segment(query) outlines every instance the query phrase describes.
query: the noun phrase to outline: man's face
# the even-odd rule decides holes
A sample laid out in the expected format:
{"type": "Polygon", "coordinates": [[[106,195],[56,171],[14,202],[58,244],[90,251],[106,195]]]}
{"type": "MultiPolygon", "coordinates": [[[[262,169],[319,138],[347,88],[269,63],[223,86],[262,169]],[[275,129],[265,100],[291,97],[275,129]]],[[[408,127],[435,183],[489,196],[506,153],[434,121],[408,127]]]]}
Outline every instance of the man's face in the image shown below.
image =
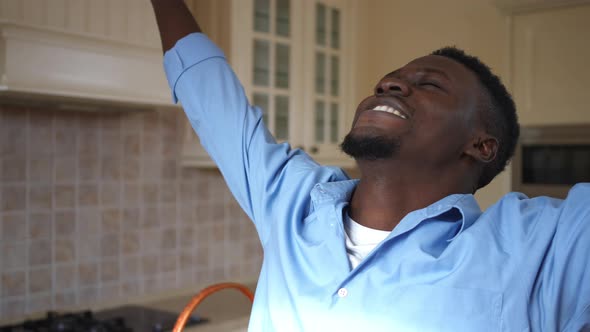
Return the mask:
{"type": "Polygon", "coordinates": [[[415,60],[382,78],[375,88],[375,93],[361,102],[356,111],[352,127],[342,146],[343,150],[357,160],[397,158],[405,160],[411,159],[436,165],[460,157],[473,132],[479,124],[477,113],[478,103],[482,97],[482,88],[474,73],[459,63],[445,57],[429,55],[415,60]]]}

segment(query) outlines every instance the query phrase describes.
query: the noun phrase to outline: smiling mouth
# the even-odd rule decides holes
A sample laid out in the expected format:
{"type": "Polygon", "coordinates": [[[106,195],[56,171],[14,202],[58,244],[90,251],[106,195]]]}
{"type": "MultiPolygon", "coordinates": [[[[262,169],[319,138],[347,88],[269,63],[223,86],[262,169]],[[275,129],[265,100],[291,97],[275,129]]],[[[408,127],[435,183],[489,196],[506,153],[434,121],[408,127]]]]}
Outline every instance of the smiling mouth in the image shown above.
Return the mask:
{"type": "Polygon", "coordinates": [[[398,110],[390,106],[384,105],[378,105],[371,109],[373,111],[383,112],[391,114],[396,116],[402,119],[407,120],[408,118],[405,114],[398,110]]]}

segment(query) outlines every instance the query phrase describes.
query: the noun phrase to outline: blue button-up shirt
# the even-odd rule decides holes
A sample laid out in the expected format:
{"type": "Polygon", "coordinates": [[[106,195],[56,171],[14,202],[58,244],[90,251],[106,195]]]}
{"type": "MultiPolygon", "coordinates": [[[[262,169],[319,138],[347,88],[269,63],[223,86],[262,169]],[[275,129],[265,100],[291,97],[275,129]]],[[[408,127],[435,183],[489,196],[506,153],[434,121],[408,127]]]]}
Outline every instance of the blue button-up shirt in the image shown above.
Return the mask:
{"type": "Polygon", "coordinates": [[[249,104],[240,84],[226,62],[223,53],[202,34],[192,34],[182,39],[164,57],[165,68],[174,99],[181,100],[189,120],[199,136],[202,144],[217,164],[236,199],[255,224],[264,250],[264,258],[249,326],[250,331],[567,331],[590,330],[590,184],[581,184],[574,187],[565,201],[544,197],[531,199],[519,193],[508,194],[483,214],[472,195],[451,195],[427,207],[409,213],[357,268],[351,269],[346,253],[343,217],[356,184],[339,168],[320,166],[302,151],[276,142],[263,123],[260,109],[249,104]]]}

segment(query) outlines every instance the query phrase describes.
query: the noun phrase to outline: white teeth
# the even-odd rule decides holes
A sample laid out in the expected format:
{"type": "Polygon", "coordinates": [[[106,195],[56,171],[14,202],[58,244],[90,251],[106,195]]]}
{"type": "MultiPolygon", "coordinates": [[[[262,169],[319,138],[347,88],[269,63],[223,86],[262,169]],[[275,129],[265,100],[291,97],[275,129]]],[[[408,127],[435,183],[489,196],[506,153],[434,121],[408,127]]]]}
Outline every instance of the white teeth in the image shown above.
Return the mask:
{"type": "Polygon", "coordinates": [[[394,114],[404,119],[407,119],[407,117],[403,114],[397,110],[394,109],[393,114],[394,114]]]}
{"type": "Polygon", "coordinates": [[[403,119],[407,119],[406,115],[400,112],[400,111],[389,106],[383,105],[377,105],[379,106],[375,106],[372,110],[376,111],[380,111],[388,113],[393,114],[403,119]]]}

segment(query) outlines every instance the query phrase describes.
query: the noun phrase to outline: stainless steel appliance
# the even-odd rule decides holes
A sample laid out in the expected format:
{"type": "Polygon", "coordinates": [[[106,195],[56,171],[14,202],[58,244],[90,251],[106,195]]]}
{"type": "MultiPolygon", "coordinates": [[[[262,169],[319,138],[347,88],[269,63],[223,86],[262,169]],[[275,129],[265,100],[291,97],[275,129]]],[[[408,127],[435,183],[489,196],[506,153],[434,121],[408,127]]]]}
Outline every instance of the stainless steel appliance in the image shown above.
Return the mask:
{"type": "Polygon", "coordinates": [[[565,198],[569,190],[574,184],[582,182],[590,182],[590,124],[586,125],[532,126],[521,128],[521,138],[512,163],[512,186],[513,191],[523,192],[530,197],[539,196],[549,196],[561,198],[565,198]]]}

